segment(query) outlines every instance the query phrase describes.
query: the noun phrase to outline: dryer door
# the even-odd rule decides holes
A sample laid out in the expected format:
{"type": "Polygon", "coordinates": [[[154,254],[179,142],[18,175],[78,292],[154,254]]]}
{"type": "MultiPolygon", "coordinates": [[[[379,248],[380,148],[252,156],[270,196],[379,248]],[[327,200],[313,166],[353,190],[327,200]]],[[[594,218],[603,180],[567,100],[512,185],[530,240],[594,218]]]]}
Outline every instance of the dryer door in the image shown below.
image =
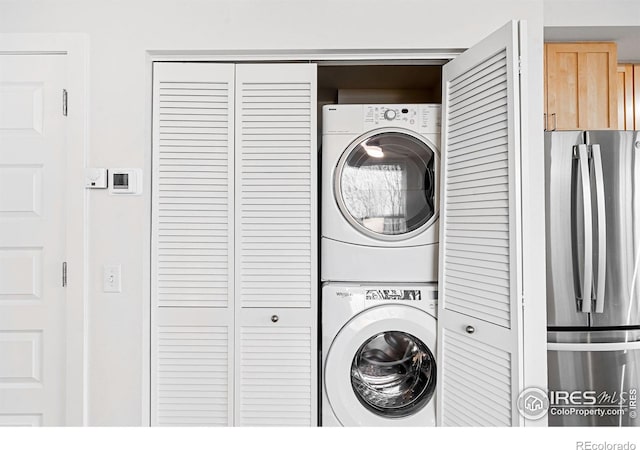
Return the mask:
{"type": "Polygon", "coordinates": [[[375,130],[359,137],[345,150],[336,167],[334,183],[335,197],[341,212],[351,225],[365,235],[382,240],[400,240],[407,239],[420,233],[429,227],[437,218],[439,154],[434,144],[424,137],[408,130],[389,128],[375,130]]]}
{"type": "Polygon", "coordinates": [[[328,351],[324,375],[327,398],[337,420],[344,426],[379,426],[384,425],[435,426],[435,407],[433,399],[436,386],[436,364],[435,360],[436,320],[425,312],[413,307],[397,305],[382,305],[365,311],[356,316],[341,329],[328,351]]]}

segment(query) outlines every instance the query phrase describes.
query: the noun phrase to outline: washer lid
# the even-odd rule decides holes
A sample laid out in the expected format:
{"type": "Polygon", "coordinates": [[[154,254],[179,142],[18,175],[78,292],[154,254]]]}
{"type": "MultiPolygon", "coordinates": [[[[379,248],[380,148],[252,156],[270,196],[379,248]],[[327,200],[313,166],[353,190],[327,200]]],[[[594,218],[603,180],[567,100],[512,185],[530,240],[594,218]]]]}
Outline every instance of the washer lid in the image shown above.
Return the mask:
{"type": "Polygon", "coordinates": [[[412,307],[401,305],[383,305],[368,309],[356,316],[343,327],[335,338],[327,354],[324,375],[327,397],[337,419],[344,425],[435,425],[435,411],[433,400],[436,384],[436,364],[435,360],[436,322],[434,318],[422,311],[412,307]]]}
{"type": "Polygon", "coordinates": [[[339,208],[346,219],[359,231],[373,238],[384,240],[402,240],[419,233],[432,224],[437,217],[437,200],[439,157],[436,147],[425,138],[408,130],[390,128],[375,130],[365,134],[356,139],[345,151],[339,160],[334,179],[335,195],[339,208]]]}

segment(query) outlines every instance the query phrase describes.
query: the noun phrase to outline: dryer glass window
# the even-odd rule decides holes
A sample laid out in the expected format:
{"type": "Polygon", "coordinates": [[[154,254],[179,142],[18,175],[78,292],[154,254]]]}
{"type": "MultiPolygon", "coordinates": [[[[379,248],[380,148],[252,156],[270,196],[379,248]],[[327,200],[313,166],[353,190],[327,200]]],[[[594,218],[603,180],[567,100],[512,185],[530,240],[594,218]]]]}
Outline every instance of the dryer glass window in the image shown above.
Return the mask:
{"type": "Polygon", "coordinates": [[[436,384],[436,366],[434,356],[424,343],[410,334],[398,331],[388,331],[373,336],[360,347],[353,360],[351,368],[351,383],[357,398],[366,409],[385,417],[404,417],[414,414],[428,404],[434,393],[436,384]]]}
{"type": "Polygon", "coordinates": [[[434,165],[434,151],[423,141],[413,136],[399,132],[386,132],[367,137],[355,146],[338,169],[339,193],[342,201],[340,207],[344,215],[358,227],[362,227],[369,233],[384,236],[402,235],[418,229],[427,223],[435,214],[434,199],[435,186],[434,165]]]}

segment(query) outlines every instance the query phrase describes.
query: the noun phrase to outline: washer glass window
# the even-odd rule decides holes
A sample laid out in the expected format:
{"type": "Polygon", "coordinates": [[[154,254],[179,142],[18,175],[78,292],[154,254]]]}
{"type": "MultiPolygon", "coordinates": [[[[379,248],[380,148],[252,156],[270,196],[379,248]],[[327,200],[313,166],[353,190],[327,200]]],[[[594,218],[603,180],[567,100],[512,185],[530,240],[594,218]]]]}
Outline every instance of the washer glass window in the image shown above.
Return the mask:
{"type": "Polygon", "coordinates": [[[356,396],[362,405],[370,411],[383,417],[404,417],[414,414],[428,404],[434,393],[436,384],[436,366],[434,356],[424,343],[410,334],[398,331],[386,331],[373,336],[362,345],[356,353],[351,366],[351,383],[356,396]]]}
{"type": "Polygon", "coordinates": [[[435,169],[434,165],[435,153],[426,142],[406,133],[389,131],[366,136],[350,147],[351,151],[341,160],[337,173],[339,204],[343,214],[354,225],[367,233],[382,236],[394,236],[406,234],[421,228],[435,215],[435,169]]]}

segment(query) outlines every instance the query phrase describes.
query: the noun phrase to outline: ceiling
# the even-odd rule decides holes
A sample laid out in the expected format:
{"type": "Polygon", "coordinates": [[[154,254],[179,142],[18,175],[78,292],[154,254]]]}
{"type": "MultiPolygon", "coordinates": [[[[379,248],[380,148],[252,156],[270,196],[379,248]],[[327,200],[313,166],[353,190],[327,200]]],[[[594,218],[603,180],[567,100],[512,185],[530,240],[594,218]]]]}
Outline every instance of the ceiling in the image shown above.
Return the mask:
{"type": "Polygon", "coordinates": [[[591,27],[545,27],[544,32],[544,38],[545,42],[550,42],[557,41],[561,42],[580,41],[615,41],[617,44],[618,60],[622,62],[640,62],[640,26],[604,27],[591,27]]]}

